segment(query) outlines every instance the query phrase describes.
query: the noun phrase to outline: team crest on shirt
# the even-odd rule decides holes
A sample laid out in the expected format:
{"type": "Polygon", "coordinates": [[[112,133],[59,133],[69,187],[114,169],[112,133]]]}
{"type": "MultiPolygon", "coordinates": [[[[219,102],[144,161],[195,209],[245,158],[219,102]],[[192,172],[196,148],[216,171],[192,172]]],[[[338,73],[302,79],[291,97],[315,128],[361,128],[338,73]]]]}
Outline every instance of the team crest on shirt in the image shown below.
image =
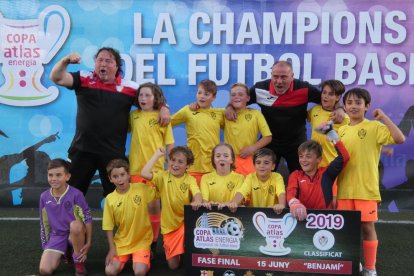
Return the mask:
{"type": "Polygon", "coordinates": [[[212,112],[210,113],[213,120],[215,120],[217,115],[216,114],[215,112],[212,112]]]}
{"type": "Polygon", "coordinates": [[[250,114],[246,114],[245,116],[245,120],[248,121],[250,121],[252,119],[252,115],[250,114]]]}
{"type": "Polygon", "coordinates": [[[366,130],[362,128],[363,129],[359,129],[358,132],[358,136],[360,139],[364,139],[367,133],[367,132],[366,130]]]}
{"type": "Polygon", "coordinates": [[[139,195],[135,195],[134,199],[133,200],[136,205],[140,205],[142,200],[140,196],[139,195]]]}
{"type": "Polygon", "coordinates": [[[157,120],[155,119],[150,119],[149,122],[148,121],[150,127],[153,127],[158,124],[157,120]]]}
{"type": "Polygon", "coordinates": [[[185,183],[181,183],[180,185],[180,189],[184,194],[188,189],[188,184],[185,183]]]}
{"type": "Polygon", "coordinates": [[[230,192],[231,191],[234,189],[235,185],[235,183],[231,181],[227,183],[227,188],[230,192]]]}
{"type": "Polygon", "coordinates": [[[268,194],[273,195],[274,195],[275,191],[274,186],[273,187],[272,185],[268,187],[268,194]]]}

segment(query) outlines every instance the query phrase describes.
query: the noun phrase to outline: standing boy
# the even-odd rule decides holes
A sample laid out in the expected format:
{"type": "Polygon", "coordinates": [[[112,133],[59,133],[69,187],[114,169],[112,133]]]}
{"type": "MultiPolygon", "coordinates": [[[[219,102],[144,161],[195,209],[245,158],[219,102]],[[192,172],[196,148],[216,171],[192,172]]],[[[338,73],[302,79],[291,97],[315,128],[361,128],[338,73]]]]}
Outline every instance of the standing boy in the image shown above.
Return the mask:
{"type": "Polygon", "coordinates": [[[163,235],[164,245],[166,258],[170,269],[177,269],[180,264],[180,255],[184,253],[184,204],[191,204],[195,210],[202,205],[202,196],[195,179],[186,172],[188,168],[194,161],[194,157],[191,151],[185,147],[179,146],[172,149],[169,154],[168,171],[159,171],[153,174],[152,169],[159,158],[165,155],[165,149],[160,147],[144,167],[141,173],[142,177],[147,179],[154,183],[161,198],[162,209],[161,210],[161,232],[163,235]]]}
{"type": "MultiPolygon", "coordinates": [[[[321,104],[313,106],[308,112],[308,121],[310,122],[312,129],[311,139],[319,143],[322,147],[322,158],[319,167],[327,167],[334,160],[337,155],[337,151],[333,143],[330,142],[322,133],[318,133],[315,128],[328,121],[332,121],[334,112],[342,95],[345,91],[345,87],[341,81],[337,80],[327,80],[322,83],[321,104]]],[[[349,124],[349,118],[346,114],[344,120],[340,123],[334,123],[332,126],[336,132],[341,126],[349,124]]]]}
{"type": "Polygon", "coordinates": [[[116,187],[115,191],[111,193],[106,197],[103,215],[102,229],[106,232],[109,248],[108,253],[106,257],[105,268],[106,275],[118,275],[122,270],[125,264],[132,255],[134,275],[142,276],[147,274],[150,268],[150,247],[153,237],[152,229],[149,218],[147,204],[155,199],[155,188],[145,185],[130,185],[129,165],[124,159],[116,159],[109,162],[107,169],[108,175],[110,180],[116,187]],[[114,236],[114,227],[118,228],[114,236]]]}
{"type": "Polygon", "coordinates": [[[364,275],[377,275],[375,267],[378,243],[377,236],[375,229],[375,223],[378,219],[377,206],[380,201],[378,164],[382,146],[395,143],[399,144],[404,143],[405,137],[399,129],[381,109],[375,109],[372,114],[377,121],[372,121],[365,118],[365,114],[370,107],[371,97],[367,90],[360,88],[354,88],[345,93],[343,100],[345,109],[350,118],[350,124],[339,128],[339,135],[351,157],[346,167],[340,174],[338,178],[338,210],[357,210],[361,211],[364,265],[364,275]]]}
{"type": "Polygon", "coordinates": [[[51,188],[42,193],[40,197],[39,207],[40,219],[40,229],[43,252],[40,262],[39,271],[41,275],[51,275],[59,266],[62,256],[73,259],[75,266],[77,276],[86,275],[86,270],[84,264],[91,244],[92,230],[92,218],[90,210],[82,193],[77,189],[67,184],[70,178],[69,163],[62,159],[52,159],[48,165],[48,182],[51,188]],[[72,254],[70,256],[65,254],[72,254]]]}
{"type": "Polygon", "coordinates": [[[250,99],[249,88],[244,84],[240,83],[236,83],[231,86],[230,93],[230,104],[234,109],[237,115],[236,121],[225,119],[224,134],[224,141],[232,146],[236,155],[235,166],[235,172],[246,175],[255,171],[252,159],[254,152],[270,143],[272,139],[272,134],[266,121],[262,113],[258,110],[246,108],[247,103],[250,99]],[[259,132],[262,135],[258,141],[259,132]]]}
{"type": "Polygon", "coordinates": [[[189,105],[185,106],[172,116],[171,123],[174,126],[185,122],[187,135],[187,144],[189,148],[194,154],[195,162],[189,169],[189,174],[195,177],[199,185],[200,183],[202,175],[213,171],[214,170],[210,161],[212,149],[220,142],[220,128],[223,127],[224,122],[223,109],[213,108],[210,106],[216,97],[217,89],[215,82],[208,80],[202,80],[198,86],[197,95],[197,105],[198,109],[194,111],[190,109],[189,105]]]}

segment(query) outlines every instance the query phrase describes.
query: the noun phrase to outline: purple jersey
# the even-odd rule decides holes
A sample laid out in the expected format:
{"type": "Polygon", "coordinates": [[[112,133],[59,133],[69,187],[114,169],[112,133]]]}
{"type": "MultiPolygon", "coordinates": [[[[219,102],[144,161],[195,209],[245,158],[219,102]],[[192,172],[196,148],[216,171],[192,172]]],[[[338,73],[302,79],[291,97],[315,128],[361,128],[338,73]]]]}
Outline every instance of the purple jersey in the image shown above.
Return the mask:
{"type": "Polygon", "coordinates": [[[42,193],[40,197],[39,208],[40,217],[41,239],[43,250],[49,239],[50,235],[69,235],[70,229],[70,223],[77,219],[83,221],[86,225],[92,222],[91,212],[83,194],[77,189],[68,185],[68,187],[60,198],[55,198],[52,194],[51,188],[42,193]]]}

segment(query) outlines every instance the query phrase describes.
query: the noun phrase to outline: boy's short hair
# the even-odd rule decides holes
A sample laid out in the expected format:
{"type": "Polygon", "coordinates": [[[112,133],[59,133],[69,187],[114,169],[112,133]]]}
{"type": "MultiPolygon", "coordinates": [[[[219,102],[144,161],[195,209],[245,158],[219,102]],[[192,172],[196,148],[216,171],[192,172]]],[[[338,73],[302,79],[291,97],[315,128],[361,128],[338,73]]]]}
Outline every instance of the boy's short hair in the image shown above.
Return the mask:
{"type": "Polygon", "coordinates": [[[201,81],[200,82],[198,86],[202,86],[204,89],[206,91],[215,95],[217,94],[217,86],[215,82],[211,80],[206,79],[201,81]]]}
{"type": "Polygon", "coordinates": [[[323,82],[321,86],[322,90],[325,86],[329,86],[332,89],[336,96],[341,96],[345,91],[345,87],[343,83],[341,81],[337,80],[327,80],[323,82]]]}
{"type": "Polygon", "coordinates": [[[231,156],[233,163],[231,165],[231,169],[232,171],[235,170],[235,155],[233,147],[230,144],[226,143],[219,143],[213,148],[211,156],[211,161],[214,169],[216,169],[216,164],[215,166],[214,159],[215,151],[218,147],[222,146],[226,147],[230,150],[231,154],[231,156]]]}
{"type": "Polygon", "coordinates": [[[315,152],[318,158],[322,156],[322,147],[319,142],[318,142],[314,140],[310,140],[303,142],[298,148],[298,154],[302,154],[301,153],[306,151],[315,152]]]}
{"type": "Polygon", "coordinates": [[[250,91],[246,84],[242,83],[233,83],[235,84],[231,85],[230,92],[233,88],[237,87],[241,87],[245,89],[247,95],[250,96],[250,91]]]}
{"type": "Polygon", "coordinates": [[[154,96],[154,104],[153,109],[155,110],[159,110],[161,106],[161,105],[165,103],[165,98],[162,90],[160,86],[156,84],[149,82],[148,82],[141,84],[138,88],[136,97],[134,100],[134,106],[135,104],[139,110],[140,108],[138,100],[138,97],[141,89],[147,87],[145,88],[149,88],[154,96]]]}
{"type": "Polygon", "coordinates": [[[173,156],[178,153],[181,153],[186,157],[187,165],[192,165],[194,162],[194,156],[192,152],[188,147],[184,146],[177,146],[173,148],[168,155],[169,159],[172,159],[173,156]]]}
{"type": "Polygon", "coordinates": [[[368,91],[368,90],[361,88],[355,88],[348,90],[345,94],[343,98],[343,102],[345,106],[346,101],[350,96],[354,96],[360,99],[363,99],[365,103],[365,106],[371,103],[371,97],[369,92],[368,91]]]}
{"type": "Polygon", "coordinates": [[[254,153],[253,158],[253,163],[255,164],[257,158],[265,156],[271,156],[271,161],[272,159],[273,164],[276,164],[276,161],[277,157],[273,150],[272,150],[268,148],[261,148],[254,153]]]}
{"type": "Polygon", "coordinates": [[[128,161],[127,161],[123,159],[113,159],[107,164],[106,169],[108,176],[110,176],[113,169],[124,168],[126,172],[129,172],[129,166],[128,161]]]}
{"type": "Polygon", "coordinates": [[[52,169],[63,167],[66,174],[70,172],[70,163],[67,161],[63,159],[59,158],[55,159],[53,159],[49,161],[47,168],[48,171],[52,169]]]}

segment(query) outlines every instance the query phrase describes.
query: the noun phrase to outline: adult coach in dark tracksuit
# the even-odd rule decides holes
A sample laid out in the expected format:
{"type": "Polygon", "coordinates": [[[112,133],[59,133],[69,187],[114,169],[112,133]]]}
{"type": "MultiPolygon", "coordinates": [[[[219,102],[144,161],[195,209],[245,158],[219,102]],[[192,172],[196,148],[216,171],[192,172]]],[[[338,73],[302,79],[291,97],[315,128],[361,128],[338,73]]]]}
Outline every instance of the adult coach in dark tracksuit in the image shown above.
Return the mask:
{"type": "MultiPolygon", "coordinates": [[[[86,194],[92,178],[98,169],[105,196],[114,190],[114,185],[109,181],[106,170],[106,166],[109,161],[116,158],[125,158],[125,146],[128,129],[128,123],[129,113],[136,97],[137,83],[121,79],[121,57],[118,51],[112,48],[105,47],[99,49],[95,57],[95,67],[93,72],[85,71],[79,71],[72,73],[66,72],[67,66],[71,64],[79,64],[81,59],[78,53],[72,53],[66,56],[56,63],[52,70],[50,78],[54,82],[75,91],[77,100],[76,132],[68,152],[68,156],[71,161],[71,173],[70,184],[86,194]]],[[[169,108],[163,108],[161,125],[168,123],[169,119],[169,108]]]]}
{"type": "MultiPolygon", "coordinates": [[[[248,104],[256,103],[259,105],[272,133],[272,142],[265,147],[272,149],[277,154],[277,165],[279,165],[280,158],[284,156],[290,172],[301,169],[298,158],[298,148],[300,144],[307,140],[306,131],[307,106],[309,102],[321,104],[321,94],[320,90],[306,82],[294,78],[293,70],[291,64],[285,61],[278,61],[272,66],[271,79],[258,82],[250,89],[250,100],[248,104]]],[[[334,117],[335,121],[343,121],[344,112],[341,108],[334,111],[334,117]]],[[[234,118],[235,114],[228,108],[225,115],[229,119],[234,118]]]]}

